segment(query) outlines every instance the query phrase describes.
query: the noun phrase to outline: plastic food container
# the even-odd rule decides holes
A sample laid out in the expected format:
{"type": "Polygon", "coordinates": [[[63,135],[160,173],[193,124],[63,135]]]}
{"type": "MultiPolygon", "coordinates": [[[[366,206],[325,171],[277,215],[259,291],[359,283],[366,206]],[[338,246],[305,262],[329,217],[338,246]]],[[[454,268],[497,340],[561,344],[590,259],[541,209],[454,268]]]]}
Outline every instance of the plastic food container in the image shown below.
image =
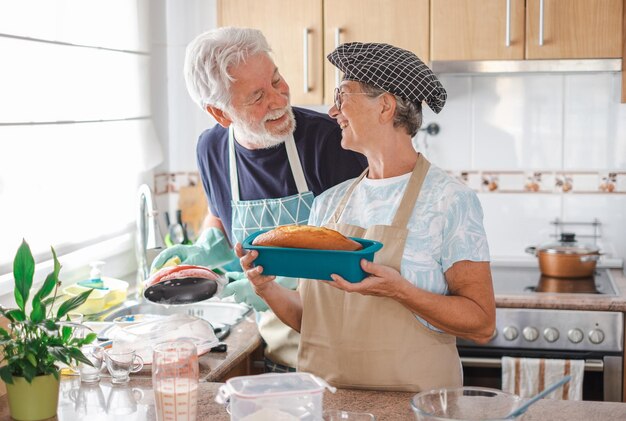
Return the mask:
{"type": "Polygon", "coordinates": [[[330,276],[333,273],[338,274],[348,281],[354,283],[359,282],[369,275],[361,269],[360,262],[362,258],[373,262],[375,252],[381,249],[383,244],[379,242],[360,238],[349,237],[363,245],[363,249],[355,251],[323,250],[258,246],[252,244],[253,240],[259,235],[270,230],[262,230],[252,234],[243,241],[243,248],[249,250],[256,250],[259,254],[254,262],[255,266],[263,266],[265,275],[276,275],[292,277],[325,280],[333,280],[330,276]]]}
{"type": "MultiPolygon", "coordinates": [[[[89,296],[85,303],[78,307],[75,311],[86,315],[99,313],[111,307],[124,301],[127,297],[127,292],[129,285],[127,282],[113,278],[106,277],[102,277],[105,289],[93,289],[93,291],[89,296]]],[[[64,288],[63,293],[68,299],[78,295],[83,292],[91,289],[77,284],[73,284],[64,288]]]]}
{"type": "Polygon", "coordinates": [[[513,418],[506,418],[509,413],[516,409],[522,404],[522,400],[519,396],[507,393],[497,389],[477,387],[463,387],[459,388],[444,388],[422,392],[414,396],[410,403],[417,421],[440,421],[463,420],[467,421],[476,420],[484,421],[517,420],[522,418],[523,414],[513,418]]]}
{"type": "Polygon", "coordinates": [[[273,420],[289,421],[306,420],[321,420],[323,412],[323,394],[326,388],[335,393],[336,389],[330,386],[323,380],[309,373],[300,372],[296,373],[275,373],[250,376],[235,377],[228,380],[221,386],[215,399],[219,403],[228,405],[232,421],[273,420]]]}

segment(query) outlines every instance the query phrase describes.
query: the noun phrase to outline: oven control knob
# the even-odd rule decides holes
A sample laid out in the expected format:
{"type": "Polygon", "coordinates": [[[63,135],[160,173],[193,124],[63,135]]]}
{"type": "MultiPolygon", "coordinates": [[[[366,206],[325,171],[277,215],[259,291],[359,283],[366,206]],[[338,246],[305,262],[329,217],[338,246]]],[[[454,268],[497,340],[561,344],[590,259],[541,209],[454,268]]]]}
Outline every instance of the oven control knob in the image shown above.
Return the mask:
{"type": "Polygon", "coordinates": [[[568,332],[568,336],[569,340],[573,343],[580,343],[583,339],[584,335],[582,331],[577,328],[573,328],[575,329],[570,329],[568,332]]]}
{"type": "Polygon", "coordinates": [[[556,328],[552,327],[547,327],[549,328],[544,329],[543,334],[544,338],[549,342],[554,342],[559,339],[559,332],[556,328]]]}
{"type": "Polygon", "coordinates": [[[503,330],[503,334],[505,339],[509,341],[511,341],[515,340],[518,336],[518,329],[512,326],[506,326],[503,330]]]}
{"type": "Polygon", "coordinates": [[[604,339],[604,333],[602,330],[598,329],[593,329],[588,333],[589,339],[592,343],[597,345],[598,344],[602,343],[604,339]]]}
{"type": "Polygon", "coordinates": [[[528,326],[523,329],[522,333],[524,337],[527,341],[532,342],[536,340],[538,338],[539,334],[538,330],[534,327],[528,326]]]}

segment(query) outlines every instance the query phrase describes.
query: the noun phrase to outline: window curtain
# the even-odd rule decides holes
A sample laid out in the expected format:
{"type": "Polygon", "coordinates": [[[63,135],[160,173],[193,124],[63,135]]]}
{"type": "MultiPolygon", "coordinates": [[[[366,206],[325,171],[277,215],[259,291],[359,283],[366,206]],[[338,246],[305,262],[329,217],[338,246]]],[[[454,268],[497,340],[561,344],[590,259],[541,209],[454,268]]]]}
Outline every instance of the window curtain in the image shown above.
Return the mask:
{"type": "Polygon", "coordinates": [[[0,275],[12,271],[11,263],[22,238],[27,240],[38,261],[50,258],[50,245],[63,254],[133,231],[137,209],[136,192],[138,186],[162,160],[161,148],[152,123],[150,109],[150,77],[149,0],[0,0],[0,275]]]}

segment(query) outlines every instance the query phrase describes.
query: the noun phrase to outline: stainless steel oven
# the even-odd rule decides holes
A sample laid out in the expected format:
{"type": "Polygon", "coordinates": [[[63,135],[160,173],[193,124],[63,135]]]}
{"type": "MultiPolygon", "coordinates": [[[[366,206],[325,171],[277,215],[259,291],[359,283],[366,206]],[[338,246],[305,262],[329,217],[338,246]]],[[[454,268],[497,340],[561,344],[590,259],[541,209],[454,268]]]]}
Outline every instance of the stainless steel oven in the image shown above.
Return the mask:
{"type": "MultiPolygon", "coordinates": [[[[463,366],[465,385],[470,385],[501,388],[501,360],[502,356],[537,358],[580,359],[586,361],[583,386],[583,400],[590,400],[622,402],[623,392],[624,316],[621,312],[593,311],[572,309],[528,308],[499,308],[497,309],[496,330],[491,341],[485,345],[479,345],[472,342],[458,339],[457,343],[463,366]]],[[[492,269],[496,294],[513,294],[511,287],[522,294],[549,296],[544,307],[559,300],[558,292],[548,294],[535,291],[542,281],[537,268],[496,268],[492,269]]],[[[618,294],[608,270],[599,269],[591,282],[596,286],[593,294],[586,293],[579,296],[587,300],[596,297],[618,294]]]]}

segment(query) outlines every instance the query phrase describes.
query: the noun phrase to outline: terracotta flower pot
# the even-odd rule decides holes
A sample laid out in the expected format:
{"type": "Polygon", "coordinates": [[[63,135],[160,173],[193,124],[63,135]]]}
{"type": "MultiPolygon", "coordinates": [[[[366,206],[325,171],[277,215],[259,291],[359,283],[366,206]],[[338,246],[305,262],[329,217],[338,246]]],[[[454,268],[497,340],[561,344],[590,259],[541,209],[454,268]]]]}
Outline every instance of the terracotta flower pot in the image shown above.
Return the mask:
{"type": "Polygon", "coordinates": [[[32,421],[50,418],[55,416],[57,412],[59,392],[59,380],[51,374],[50,375],[38,376],[33,379],[32,383],[29,383],[22,377],[13,376],[13,384],[6,384],[8,397],[10,413],[12,418],[19,421],[32,421]]]}

